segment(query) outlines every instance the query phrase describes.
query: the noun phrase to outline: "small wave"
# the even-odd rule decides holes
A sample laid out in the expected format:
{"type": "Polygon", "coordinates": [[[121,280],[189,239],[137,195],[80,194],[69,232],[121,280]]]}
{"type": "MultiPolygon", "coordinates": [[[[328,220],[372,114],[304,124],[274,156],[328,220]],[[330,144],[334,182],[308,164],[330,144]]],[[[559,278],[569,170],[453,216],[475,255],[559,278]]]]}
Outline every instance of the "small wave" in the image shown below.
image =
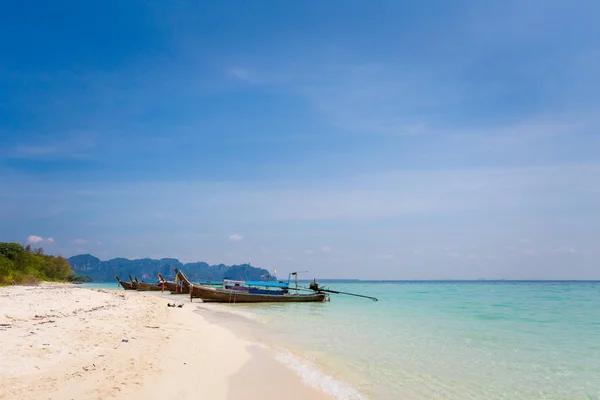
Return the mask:
{"type": "Polygon", "coordinates": [[[275,348],[276,359],[293,370],[309,385],[337,399],[344,400],[367,400],[358,391],[344,383],[324,373],[307,360],[301,358],[284,349],[275,348]]]}

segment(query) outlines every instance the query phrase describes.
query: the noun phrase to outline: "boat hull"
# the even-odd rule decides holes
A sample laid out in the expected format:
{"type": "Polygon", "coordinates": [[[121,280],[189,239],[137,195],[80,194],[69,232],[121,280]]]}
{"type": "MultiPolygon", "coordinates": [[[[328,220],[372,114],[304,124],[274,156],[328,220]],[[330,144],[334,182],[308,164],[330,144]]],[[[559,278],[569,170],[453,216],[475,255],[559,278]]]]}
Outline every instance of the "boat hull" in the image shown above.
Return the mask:
{"type": "Polygon", "coordinates": [[[116,277],[115,277],[122,288],[126,290],[136,290],[136,284],[133,282],[129,282],[121,281],[117,275],[116,277]]]}
{"type": "Polygon", "coordinates": [[[136,290],[136,288],[133,283],[129,282],[119,281],[119,284],[124,288],[122,289],[129,290],[136,290]]]}
{"type": "Polygon", "coordinates": [[[169,291],[172,294],[189,294],[189,287],[183,286],[184,285],[181,286],[174,282],[168,281],[164,282],[165,286],[165,290],[169,291]]]}
{"type": "Polygon", "coordinates": [[[162,291],[162,285],[157,283],[137,282],[137,286],[136,290],[139,291],[162,291]]]}
{"type": "Polygon", "coordinates": [[[326,301],[327,295],[323,293],[297,294],[274,294],[276,295],[246,293],[234,290],[220,289],[212,287],[208,287],[197,285],[191,285],[191,299],[195,298],[199,298],[206,302],[233,303],[263,303],[314,302],[322,302],[326,301]]]}

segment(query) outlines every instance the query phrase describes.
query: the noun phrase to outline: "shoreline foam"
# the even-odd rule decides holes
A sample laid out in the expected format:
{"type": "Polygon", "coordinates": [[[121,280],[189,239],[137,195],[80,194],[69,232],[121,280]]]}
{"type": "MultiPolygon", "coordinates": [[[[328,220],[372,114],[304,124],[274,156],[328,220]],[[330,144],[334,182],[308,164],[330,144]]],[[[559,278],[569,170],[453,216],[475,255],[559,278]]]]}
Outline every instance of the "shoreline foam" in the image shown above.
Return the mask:
{"type": "Polygon", "coordinates": [[[212,322],[231,330],[244,339],[254,343],[258,346],[273,352],[277,361],[293,371],[308,385],[336,399],[345,400],[363,400],[368,397],[353,387],[347,382],[338,378],[324,365],[317,364],[303,353],[305,349],[294,346],[289,340],[281,340],[285,333],[275,331],[259,317],[250,311],[242,311],[235,307],[246,307],[246,305],[221,305],[210,303],[197,303],[197,312],[202,312],[212,322]]]}

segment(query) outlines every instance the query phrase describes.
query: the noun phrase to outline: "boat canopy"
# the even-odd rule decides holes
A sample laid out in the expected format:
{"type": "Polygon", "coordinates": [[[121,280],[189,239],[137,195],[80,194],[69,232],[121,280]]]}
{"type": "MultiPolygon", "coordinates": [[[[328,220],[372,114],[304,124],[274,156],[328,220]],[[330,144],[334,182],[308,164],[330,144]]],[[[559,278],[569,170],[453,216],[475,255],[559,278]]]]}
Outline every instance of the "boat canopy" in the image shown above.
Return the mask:
{"type": "Polygon", "coordinates": [[[288,288],[289,284],[275,281],[246,281],[245,284],[249,286],[254,286],[271,287],[284,288],[288,288]]]}
{"type": "Polygon", "coordinates": [[[197,283],[201,285],[216,286],[221,285],[224,283],[221,281],[201,281],[197,283]]]}
{"type": "Polygon", "coordinates": [[[242,284],[246,283],[246,281],[234,280],[224,279],[223,282],[227,284],[231,283],[234,284],[242,284]]]}

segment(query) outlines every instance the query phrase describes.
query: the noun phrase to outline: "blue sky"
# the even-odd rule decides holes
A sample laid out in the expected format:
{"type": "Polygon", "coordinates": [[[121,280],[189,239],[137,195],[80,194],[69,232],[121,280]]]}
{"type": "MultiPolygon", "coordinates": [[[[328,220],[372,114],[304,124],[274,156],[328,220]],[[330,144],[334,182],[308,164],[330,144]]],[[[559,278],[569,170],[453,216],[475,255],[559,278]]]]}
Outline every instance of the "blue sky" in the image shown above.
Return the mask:
{"type": "Polygon", "coordinates": [[[453,278],[600,279],[600,131],[600,47],[599,2],[533,1],[474,1],[184,2],[165,1],[41,2],[3,2],[0,20],[0,166],[0,241],[28,241],[64,256],[87,252],[101,257],[177,257],[184,261],[246,263],[280,271],[306,270],[318,277],[351,277],[379,279],[438,279],[453,278]]]}

